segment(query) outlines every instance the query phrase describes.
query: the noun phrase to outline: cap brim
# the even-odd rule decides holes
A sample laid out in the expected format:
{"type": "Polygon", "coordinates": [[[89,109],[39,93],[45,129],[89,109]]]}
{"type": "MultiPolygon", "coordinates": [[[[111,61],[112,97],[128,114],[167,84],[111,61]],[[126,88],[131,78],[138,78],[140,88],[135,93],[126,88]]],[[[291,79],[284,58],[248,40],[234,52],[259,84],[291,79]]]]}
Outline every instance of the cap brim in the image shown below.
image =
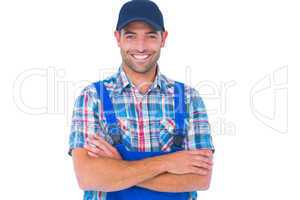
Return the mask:
{"type": "Polygon", "coordinates": [[[119,28],[118,26],[117,31],[119,31],[125,27],[130,23],[136,21],[142,21],[148,24],[156,31],[165,31],[163,27],[162,27],[150,20],[146,18],[134,18],[130,19],[119,25],[119,28]]]}

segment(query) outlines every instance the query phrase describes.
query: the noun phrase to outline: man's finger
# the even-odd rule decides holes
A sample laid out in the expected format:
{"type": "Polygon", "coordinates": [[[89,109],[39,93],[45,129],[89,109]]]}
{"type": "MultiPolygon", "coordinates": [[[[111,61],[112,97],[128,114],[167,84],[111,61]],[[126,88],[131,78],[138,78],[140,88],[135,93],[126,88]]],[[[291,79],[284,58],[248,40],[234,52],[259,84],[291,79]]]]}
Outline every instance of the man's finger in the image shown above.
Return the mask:
{"type": "Polygon", "coordinates": [[[107,147],[108,146],[104,144],[104,143],[97,139],[93,139],[89,142],[94,145],[99,149],[100,149],[105,152],[108,156],[109,155],[113,156],[113,154],[111,150],[107,147]]]}
{"type": "Polygon", "coordinates": [[[94,147],[90,145],[85,145],[84,148],[90,152],[95,153],[93,154],[98,154],[100,150],[96,147],[94,147]]]}
{"type": "Polygon", "coordinates": [[[111,157],[107,155],[102,151],[101,150],[96,154],[92,152],[88,151],[88,154],[92,156],[93,157],[99,158],[100,157],[111,157]]]}
{"type": "Polygon", "coordinates": [[[122,159],[122,158],[119,153],[117,149],[109,143],[104,140],[101,136],[97,135],[93,135],[93,136],[90,140],[90,144],[94,145],[95,146],[102,151],[105,156],[108,156],[113,157],[117,159],[122,159]]]}
{"type": "Polygon", "coordinates": [[[211,159],[212,155],[213,155],[211,150],[205,149],[198,149],[194,150],[189,150],[189,153],[196,155],[194,154],[199,155],[200,155],[208,157],[210,157],[211,159]]]}
{"type": "Polygon", "coordinates": [[[93,153],[89,151],[88,150],[88,155],[92,157],[96,158],[100,157],[98,155],[93,153]]]}
{"type": "Polygon", "coordinates": [[[203,175],[203,176],[208,174],[208,171],[202,168],[197,167],[193,167],[193,173],[201,175],[203,175]]]}
{"type": "Polygon", "coordinates": [[[198,162],[200,161],[196,162],[193,162],[193,166],[200,167],[208,170],[212,169],[212,166],[204,162],[198,162]]]}
{"type": "Polygon", "coordinates": [[[111,151],[115,152],[116,150],[116,148],[114,147],[109,143],[101,137],[98,135],[94,135],[94,138],[100,142],[101,144],[105,145],[106,148],[111,151]]]}
{"type": "Polygon", "coordinates": [[[98,135],[94,135],[94,137],[95,139],[100,141],[100,142],[104,144],[109,148],[114,148],[110,143],[105,140],[105,139],[98,135]]]}
{"type": "Polygon", "coordinates": [[[198,155],[194,156],[194,158],[195,160],[204,162],[210,165],[214,164],[213,163],[212,159],[209,158],[205,156],[199,155],[198,155]]]}

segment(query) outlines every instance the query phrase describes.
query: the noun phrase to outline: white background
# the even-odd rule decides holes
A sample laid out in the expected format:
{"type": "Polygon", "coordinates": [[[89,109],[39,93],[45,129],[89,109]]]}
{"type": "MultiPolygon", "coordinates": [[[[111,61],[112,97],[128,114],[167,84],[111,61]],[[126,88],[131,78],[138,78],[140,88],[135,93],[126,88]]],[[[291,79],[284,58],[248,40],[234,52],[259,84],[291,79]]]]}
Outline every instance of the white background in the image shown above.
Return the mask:
{"type": "MultiPolygon", "coordinates": [[[[185,82],[197,88],[204,98],[209,113],[216,150],[214,172],[210,190],[199,193],[199,199],[229,199],[234,200],[273,199],[299,199],[299,138],[299,130],[296,123],[299,106],[299,81],[300,29],[300,7],[297,1],[269,1],[263,0],[237,1],[156,0],[164,14],[166,27],[169,32],[169,38],[160,60],[161,71],[171,78],[185,82]]],[[[38,0],[14,0],[6,1],[0,0],[0,47],[1,97],[0,194],[0,199],[82,199],[82,193],[76,184],[71,158],[67,155],[70,120],[74,99],[79,93],[81,88],[90,82],[98,80],[103,71],[115,71],[121,62],[118,49],[113,36],[117,15],[123,1],[38,0]]]]}

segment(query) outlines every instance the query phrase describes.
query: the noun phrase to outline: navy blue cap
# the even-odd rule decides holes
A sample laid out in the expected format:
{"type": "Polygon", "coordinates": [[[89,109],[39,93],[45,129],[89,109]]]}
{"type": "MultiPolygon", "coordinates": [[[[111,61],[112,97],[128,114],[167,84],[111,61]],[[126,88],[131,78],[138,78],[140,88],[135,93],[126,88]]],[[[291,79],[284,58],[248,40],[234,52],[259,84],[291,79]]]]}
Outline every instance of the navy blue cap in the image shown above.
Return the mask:
{"type": "Polygon", "coordinates": [[[147,23],[153,27],[156,31],[165,31],[164,24],[163,16],[158,6],[153,2],[149,0],[131,0],[123,5],[119,13],[119,16],[117,25],[116,30],[119,31],[123,28],[130,23],[134,21],[142,21],[147,23]]]}

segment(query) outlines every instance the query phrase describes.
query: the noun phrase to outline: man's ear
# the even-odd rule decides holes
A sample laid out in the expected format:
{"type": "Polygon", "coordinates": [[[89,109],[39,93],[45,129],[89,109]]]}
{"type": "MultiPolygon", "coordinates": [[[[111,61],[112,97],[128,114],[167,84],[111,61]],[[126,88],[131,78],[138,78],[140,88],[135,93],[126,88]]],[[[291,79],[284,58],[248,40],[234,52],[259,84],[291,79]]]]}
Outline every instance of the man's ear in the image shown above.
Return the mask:
{"type": "Polygon", "coordinates": [[[120,41],[121,35],[121,31],[115,31],[114,34],[116,40],[119,47],[120,47],[120,41]]]}
{"type": "Polygon", "coordinates": [[[162,39],[161,48],[165,47],[166,40],[168,36],[168,32],[167,31],[163,31],[165,32],[162,32],[162,39]]]}

